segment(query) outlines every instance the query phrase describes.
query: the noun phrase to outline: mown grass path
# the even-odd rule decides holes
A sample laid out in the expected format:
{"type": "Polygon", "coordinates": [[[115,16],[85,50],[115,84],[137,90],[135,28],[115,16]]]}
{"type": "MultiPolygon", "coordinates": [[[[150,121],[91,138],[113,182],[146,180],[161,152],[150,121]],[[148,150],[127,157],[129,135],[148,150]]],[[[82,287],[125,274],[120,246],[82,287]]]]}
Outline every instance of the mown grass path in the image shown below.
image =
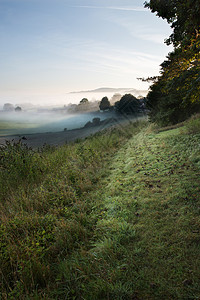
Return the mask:
{"type": "Polygon", "coordinates": [[[200,148],[200,139],[199,126],[186,126],[172,130],[156,133],[144,124],[139,123],[120,128],[115,128],[78,143],[53,149],[48,147],[39,152],[34,152],[17,144],[13,146],[9,144],[2,151],[1,162],[0,245],[0,299],[60,299],[101,300],[107,299],[130,300],[200,299],[200,148]]]}
{"type": "MultiPolygon", "coordinates": [[[[92,263],[92,269],[96,275],[93,285],[93,291],[94,299],[200,299],[200,220],[199,216],[200,208],[200,154],[199,150],[200,140],[200,135],[187,135],[178,129],[157,134],[149,134],[143,131],[128,141],[116,155],[112,163],[110,176],[106,180],[102,189],[101,199],[104,204],[102,211],[102,217],[98,220],[95,231],[96,239],[94,246],[90,251],[92,263]]],[[[90,295],[88,299],[92,299],[92,293],[90,295]]]]}

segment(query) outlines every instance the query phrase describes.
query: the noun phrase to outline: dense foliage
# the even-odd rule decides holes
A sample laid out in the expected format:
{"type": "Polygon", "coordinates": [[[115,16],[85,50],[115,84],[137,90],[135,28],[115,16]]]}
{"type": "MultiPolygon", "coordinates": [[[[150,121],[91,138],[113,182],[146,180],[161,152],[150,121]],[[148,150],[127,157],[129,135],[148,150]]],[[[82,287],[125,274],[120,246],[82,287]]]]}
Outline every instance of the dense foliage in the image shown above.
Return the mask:
{"type": "Polygon", "coordinates": [[[99,105],[100,110],[105,110],[109,109],[111,105],[110,104],[109,99],[108,101],[108,97],[104,96],[106,97],[103,97],[99,105]]]}
{"type": "Polygon", "coordinates": [[[121,99],[121,100],[116,102],[115,104],[115,108],[117,112],[124,114],[133,114],[138,112],[140,108],[141,104],[139,100],[131,94],[125,94],[121,99]]]}
{"type": "Polygon", "coordinates": [[[166,20],[171,25],[173,32],[170,37],[166,40],[166,44],[173,44],[174,48],[173,52],[169,53],[166,59],[161,65],[161,75],[155,79],[148,96],[148,106],[151,110],[150,115],[151,120],[156,122],[162,125],[173,124],[184,120],[194,113],[200,110],[200,17],[200,2],[196,0],[178,1],[177,0],[163,1],[151,0],[149,3],[145,2],[145,6],[151,9],[152,12],[156,12],[158,16],[166,20]]]}

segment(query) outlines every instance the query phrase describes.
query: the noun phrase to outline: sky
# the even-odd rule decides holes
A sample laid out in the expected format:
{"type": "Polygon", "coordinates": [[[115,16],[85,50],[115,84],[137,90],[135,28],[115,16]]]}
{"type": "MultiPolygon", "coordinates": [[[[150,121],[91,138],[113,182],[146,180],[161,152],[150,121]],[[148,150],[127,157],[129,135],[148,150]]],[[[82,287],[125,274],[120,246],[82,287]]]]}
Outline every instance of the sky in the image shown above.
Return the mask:
{"type": "Polygon", "coordinates": [[[67,93],[74,91],[90,90],[102,87],[147,89],[149,85],[136,79],[139,77],[155,76],[159,74],[160,65],[172,48],[164,44],[164,40],[170,35],[171,31],[169,24],[144,8],[143,1],[139,0],[0,0],[0,105],[7,102],[13,103],[28,102],[37,103],[67,102],[67,93]]]}

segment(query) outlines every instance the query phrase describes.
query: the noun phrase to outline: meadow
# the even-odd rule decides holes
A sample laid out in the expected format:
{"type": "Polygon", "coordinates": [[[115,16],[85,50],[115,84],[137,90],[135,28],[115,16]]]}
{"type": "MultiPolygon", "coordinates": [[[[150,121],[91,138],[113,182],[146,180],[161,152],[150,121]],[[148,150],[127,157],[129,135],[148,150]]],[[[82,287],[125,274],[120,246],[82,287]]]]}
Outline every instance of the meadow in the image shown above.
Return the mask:
{"type": "Polygon", "coordinates": [[[200,117],[196,116],[178,126],[170,128],[159,128],[145,121],[130,123],[125,126],[116,126],[105,130],[85,139],[59,147],[46,146],[35,151],[20,142],[14,143],[8,142],[0,150],[0,299],[134,299],[200,299],[199,277],[200,261],[199,235],[200,231],[199,215],[200,207],[200,117]]]}
{"type": "Polygon", "coordinates": [[[103,114],[98,111],[93,112],[77,113],[69,113],[63,110],[54,111],[46,108],[46,110],[42,111],[34,111],[8,112],[0,111],[0,137],[3,136],[15,135],[32,134],[51,132],[57,132],[62,131],[66,128],[70,130],[83,127],[88,121],[92,121],[93,118],[99,118],[102,120],[109,118],[114,117],[114,114],[108,112],[103,114]]]}

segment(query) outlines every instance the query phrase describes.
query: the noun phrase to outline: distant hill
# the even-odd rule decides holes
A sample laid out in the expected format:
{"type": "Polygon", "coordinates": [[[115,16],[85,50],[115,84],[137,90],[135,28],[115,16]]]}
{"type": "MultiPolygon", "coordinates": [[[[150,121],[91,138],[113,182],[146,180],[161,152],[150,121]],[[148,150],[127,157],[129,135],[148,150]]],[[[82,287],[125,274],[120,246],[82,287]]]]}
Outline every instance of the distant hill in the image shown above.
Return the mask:
{"type": "Polygon", "coordinates": [[[141,95],[145,96],[146,95],[148,91],[146,90],[139,90],[132,88],[117,88],[101,87],[103,88],[99,88],[91,90],[81,91],[71,92],[70,94],[87,93],[121,93],[130,93],[136,95],[141,95]]]}

